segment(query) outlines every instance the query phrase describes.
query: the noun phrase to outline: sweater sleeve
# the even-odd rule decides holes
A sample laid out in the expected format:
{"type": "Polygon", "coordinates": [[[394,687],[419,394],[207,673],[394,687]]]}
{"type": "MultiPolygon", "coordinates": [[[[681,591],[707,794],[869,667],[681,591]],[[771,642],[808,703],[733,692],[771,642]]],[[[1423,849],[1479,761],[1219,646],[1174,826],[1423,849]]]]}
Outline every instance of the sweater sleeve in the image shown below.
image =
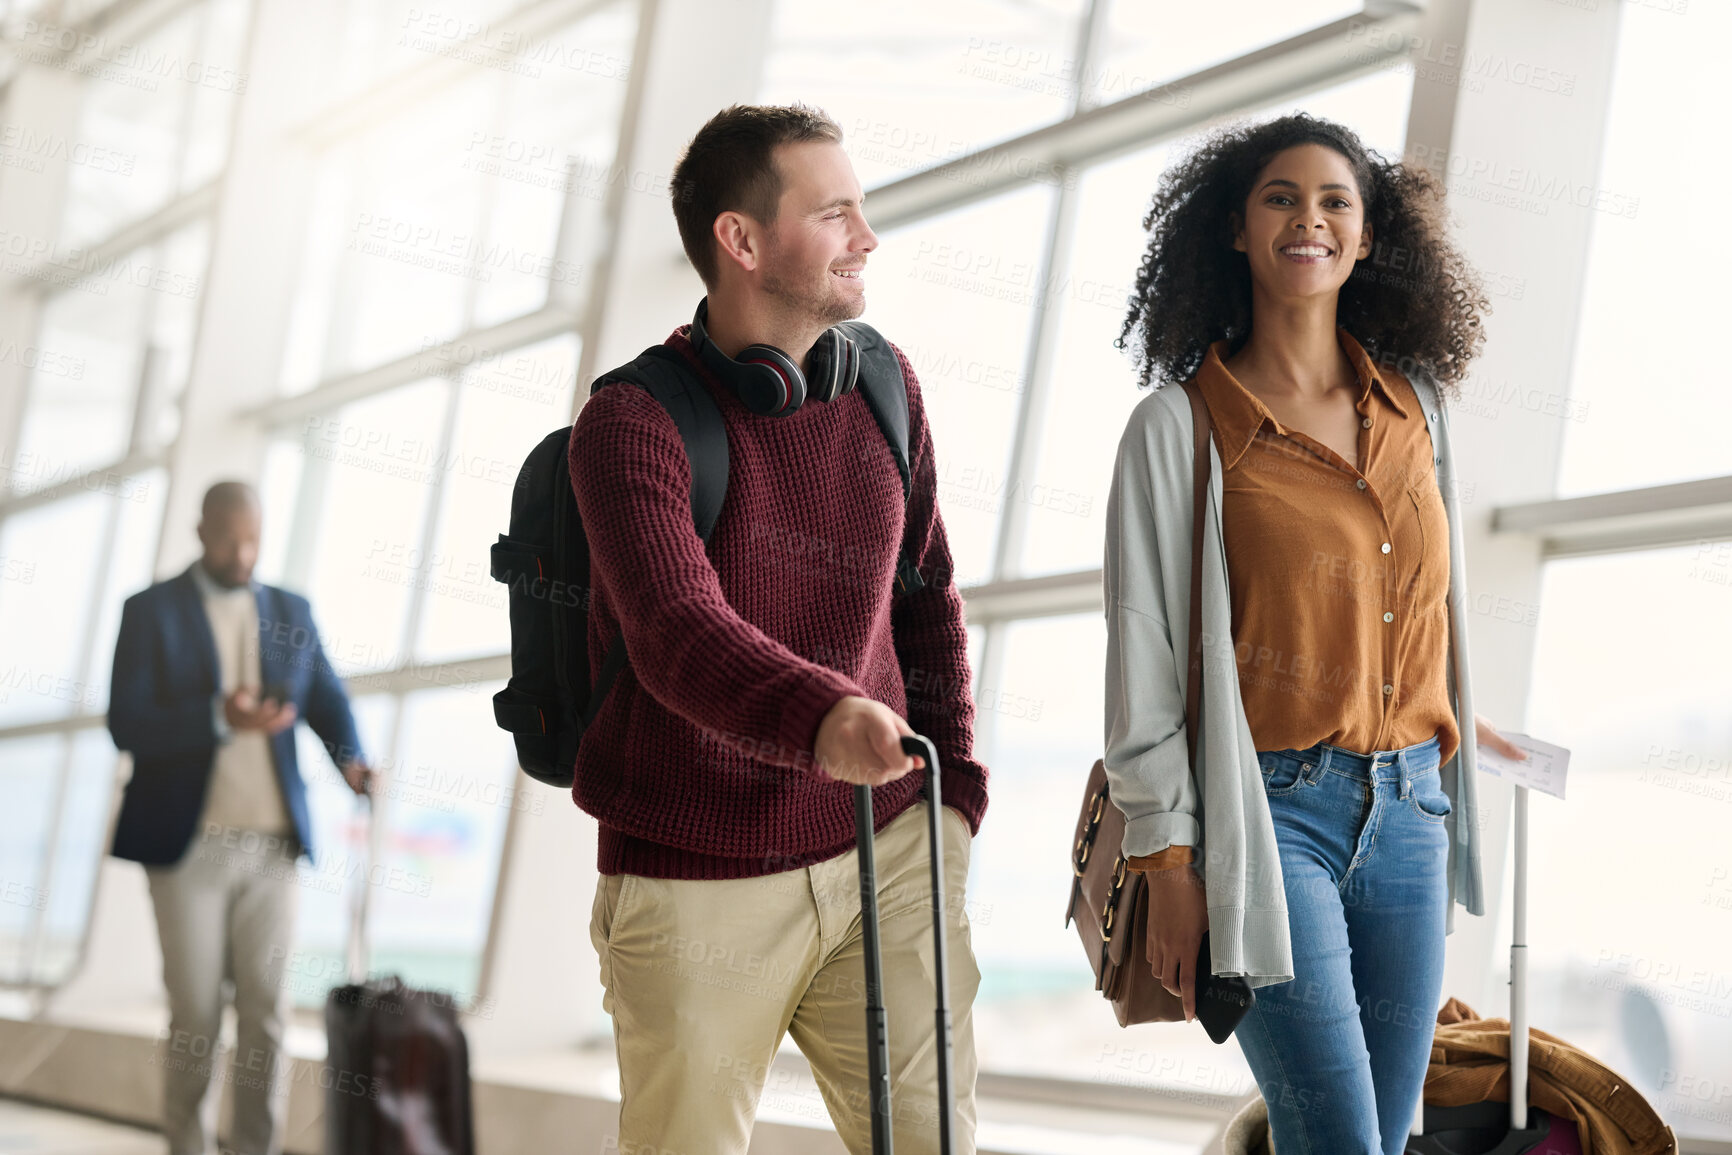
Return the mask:
{"type": "Polygon", "coordinates": [[[670,710],[761,761],[818,773],[812,751],[819,722],[834,704],[846,695],[868,696],[850,677],[805,660],[738,615],[727,600],[692,519],[690,462],[674,421],[654,398],[639,388],[621,384],[604,388],[586,402],[574,426],[567,454],[574,493],[590,549],[592,574],[623,633],[630,672],[643,689],[670,710]]]}
{"type": "Polygon", "coordinates": [[[987,770],[971,753],[975,711],[963,601],[954,583],[952,558],[937,501],[934,446],[914,370],[898,348],[897,353],[909,394],[910,487],[903,546],[926,584],[917,592],[897,597],[892,610],[893,634],[907,696],[907,720],[913,729],[933,740],[941,766],[940,785],[944,803],[957,809],[977,835],[987,802],[987,770]]]}
{"type": "MultiPolygon", "coordinates": [[[[1176,845],[1196,846],[1200,840],[1198,792],[1189,766],[1181,669],[1172,644],[1156,522],[1171,518],[1189,541],[1191,512],[1189,491],[1157,502],[1156,487],[1167,472],[1156,468],[1149,422],[1156,416],[1151,396],[1133,414],[1119,446],[1109,492],[1103,570],[1103,594],[1108,636],[1105,669],[1105,767],[1112,799],[1127,819],[1121,853],[1133,860],[1176,845]]],[[[1189,472],[1190,460],[1166,464],[1189,472]]],[[[1180,560],[1188,574],[1189,556],[1180,560]]]]}

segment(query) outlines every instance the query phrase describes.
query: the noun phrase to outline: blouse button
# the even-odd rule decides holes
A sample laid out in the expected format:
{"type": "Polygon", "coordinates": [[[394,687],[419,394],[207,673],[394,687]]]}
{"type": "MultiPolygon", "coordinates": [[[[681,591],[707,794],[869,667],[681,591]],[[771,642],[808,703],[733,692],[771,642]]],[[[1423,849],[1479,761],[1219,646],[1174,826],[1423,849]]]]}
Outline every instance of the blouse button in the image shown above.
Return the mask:
{"type": "Polygon", "coordinates": [[[1381,546],[1381,553],[1388,554],[1391,550],[1391,544],[1385,541],[1381,546]]]}
{"type": "Polygon", "coordinates": [[[1356,487],[1361,490],[1365,490],[1367,483],[1364,479],[1358,479],[1356,482],[1356,487]]]}
{"type": "Polygon", "coordinates": [[[1371,428],[1373,423],[1371,417],[1365,417],[1362,421],[1362,426],[1365,428],[1371,428]]]}
{"type": "Polygon", "coordinates": [[[1394,616],[1392,612],[1385,612],[1383,615],[1383,621],[1386,623],[1392,622],[1394,616]]]}
{"type": "Polygon", "coordinates": [[[1383,691],[1384,695],[1390,695],[1393,691],[1393,686],[1389,684],[1385,684],[1383,687],[1383,691]]]}

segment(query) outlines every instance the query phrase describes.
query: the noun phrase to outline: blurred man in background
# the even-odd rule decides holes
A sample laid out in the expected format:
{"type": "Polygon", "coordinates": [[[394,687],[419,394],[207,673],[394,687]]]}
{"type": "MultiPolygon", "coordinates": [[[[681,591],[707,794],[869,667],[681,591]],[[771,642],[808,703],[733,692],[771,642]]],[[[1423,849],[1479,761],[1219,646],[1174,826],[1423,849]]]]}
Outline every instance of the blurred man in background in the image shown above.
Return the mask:
{"type": "Polygon", "coordinates": [[[235,1112],[227,1153],[273,1155],[279,1150],[283,1096],[274,1092],[289,993],[281,978],[293,935],[298,857],[313,854],[306,790],[297,762],[293,723],[304,716],[356,794],[367,792],[370,779],[345,691],[326,659],[305,598],[251,580],[260,542],[261,512],[256,492],[242,481],[214,484],[204,496],[198,532],[203,556],[181,573],[126,600],[113,665],[108,726],[117,746],[133,757],[111,853],[145,865],[160,941],[171,1020],[164,1059],[164,1130],[171,1155],[206,1155],[213,1147],[216,1099],[206,1104],[228,981],[238,1020],[233,1069],[235,1112]]]}

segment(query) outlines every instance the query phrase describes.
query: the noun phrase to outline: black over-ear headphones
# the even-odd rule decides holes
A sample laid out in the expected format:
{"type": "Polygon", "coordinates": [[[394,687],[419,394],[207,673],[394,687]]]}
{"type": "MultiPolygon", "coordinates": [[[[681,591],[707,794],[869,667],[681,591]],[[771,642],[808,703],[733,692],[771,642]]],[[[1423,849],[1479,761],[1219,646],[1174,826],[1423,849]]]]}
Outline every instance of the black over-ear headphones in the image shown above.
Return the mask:
{"type": "Polygon", "coordinates": [[[809,357],[812,369],[810,379],[784,351],[767,344],[752,344],[731,359],[711,342],[706,329],[707,296],[698,305],[690,330],[691,341],[702,360],[740,399],[751,412],[772,417],[793,414],[809,398],[828,403],[854,390],[861,360],[855,342],[836,326],[821,333],[809,357]]]}

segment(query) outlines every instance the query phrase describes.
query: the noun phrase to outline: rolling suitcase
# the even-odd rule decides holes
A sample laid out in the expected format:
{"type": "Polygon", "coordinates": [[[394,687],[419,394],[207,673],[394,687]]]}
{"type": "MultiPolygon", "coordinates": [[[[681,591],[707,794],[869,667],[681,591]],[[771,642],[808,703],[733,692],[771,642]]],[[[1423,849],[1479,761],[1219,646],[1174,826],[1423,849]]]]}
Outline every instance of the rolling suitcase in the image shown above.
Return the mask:
{"type": "Polygon", "coordinates": [[[373,823],[369,797],[363,794],[357,802],[366,812],[366,869],[352,898],[347,958],[349,982],[330,991],[326,1003],[325,1155],[475,1155],[467,1046],[454,1003],[447,993],[409,988],[395,975],[369,981],[368,920],[372,864],[377,860],[377,829],[373,823]]]}
{"type": "MultiPolygon", "coordinates": [[[[887,1013],[883,1004],[881,948],[879,938],[873,846],[874,828],[871,787],[860,785],[855,787],[855,796],[865,980],[872,1147],[873,1155],[892,1155],[892,1145],[887,1013]]],[[[951,1085],[952,1041],[944,919],[945,906],[941,823],[942,819],[938,756],[931,741],[920,735],[901,738],[903,752],[925,759],[925,791],[929,806],[929,830],[934,933],[940,1153],[949,1155],[952,1150],[954,1095],[951,1085]]]]}
{"type": "Polygon", "coordinates": [[[1451,1107],[1423,1105],[1423,1132],[1409,1137],[1406,1155],[1581,1155],[1581,1146],[1574,1122],[1527,1105],[1529,1037],[1526,997],[1527,786],[1514,787],[1514,864],[1510,994],[1510,1099],[1507,1104],[1493,1100],[1451,1107]]]}

